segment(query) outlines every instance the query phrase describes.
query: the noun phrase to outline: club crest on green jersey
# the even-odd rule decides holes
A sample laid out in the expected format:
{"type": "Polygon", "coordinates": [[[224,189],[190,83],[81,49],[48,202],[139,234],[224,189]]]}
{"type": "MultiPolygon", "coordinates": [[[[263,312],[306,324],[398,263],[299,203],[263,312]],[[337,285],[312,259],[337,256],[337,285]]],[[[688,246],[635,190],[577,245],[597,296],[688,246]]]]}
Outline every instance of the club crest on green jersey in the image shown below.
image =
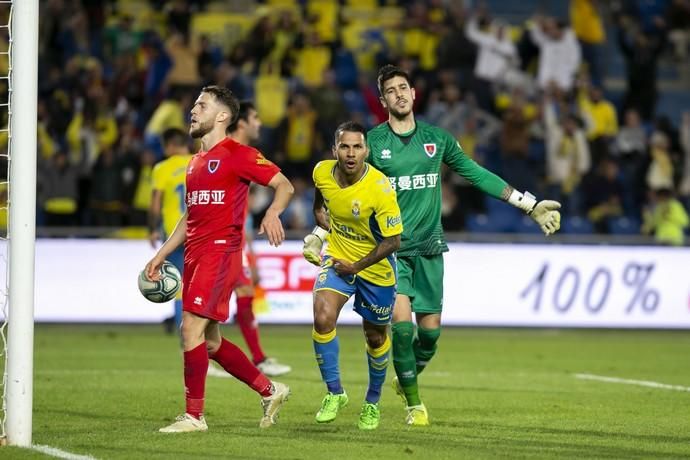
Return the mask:
{"type": "Polygon", "coordinates": [[[431,158],[436,154],[437,148],[436,144],[434,143],[427,143],[423,144],[425,151],[426,155],[430,158],[431,158]]]}

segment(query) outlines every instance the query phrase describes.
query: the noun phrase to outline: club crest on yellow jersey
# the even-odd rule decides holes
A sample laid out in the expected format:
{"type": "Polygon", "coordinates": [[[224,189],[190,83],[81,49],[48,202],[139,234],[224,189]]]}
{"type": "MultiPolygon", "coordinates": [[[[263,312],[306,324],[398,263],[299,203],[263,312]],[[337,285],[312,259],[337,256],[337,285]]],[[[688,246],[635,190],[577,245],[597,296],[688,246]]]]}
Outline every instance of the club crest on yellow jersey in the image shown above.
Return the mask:
{"type": "Polygon", "coordinates": [[[355,218],[359,218],[360,216],[360,210],[361,204],[360,200],[353,200],[352,203],[352,214],[355,218]]]}

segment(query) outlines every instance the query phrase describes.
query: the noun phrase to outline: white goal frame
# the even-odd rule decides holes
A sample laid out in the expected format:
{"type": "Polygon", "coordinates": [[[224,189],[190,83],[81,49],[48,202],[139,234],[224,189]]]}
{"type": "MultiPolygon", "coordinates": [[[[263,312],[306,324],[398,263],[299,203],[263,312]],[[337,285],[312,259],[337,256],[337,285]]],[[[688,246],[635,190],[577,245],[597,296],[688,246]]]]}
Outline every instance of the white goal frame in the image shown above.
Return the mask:
{"type": "Polygon", "coordinates": [[[11,3],[11,33],[9,61],[10,67],[9,90],[9,173],[8,196],[9,217],[8,234],[8,306],[7,317],[8,327],[4,400],[6,411],[5,427],[7,444],[30,448],[32,441],[34,296],[36,190],[38,27],[39,9],[37,0],[18,0],[11,3]]]}

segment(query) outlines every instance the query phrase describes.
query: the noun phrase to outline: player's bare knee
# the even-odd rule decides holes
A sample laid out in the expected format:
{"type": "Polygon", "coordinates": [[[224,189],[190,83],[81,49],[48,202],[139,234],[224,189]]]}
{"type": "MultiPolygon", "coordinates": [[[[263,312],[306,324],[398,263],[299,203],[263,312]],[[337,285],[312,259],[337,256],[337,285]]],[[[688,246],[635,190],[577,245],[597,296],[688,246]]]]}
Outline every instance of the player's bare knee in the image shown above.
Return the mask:
{"type": "Polygon", "coordinates": [[[314,330],[320,334],[325,334],[332,331],[336,327],[337,315],[326,305],[324,304],[319,307],[315,304],[314,315],[314,330]]]}
{"type": "Polygon", "coordinates": [[[381,347],[385,343],[386,337],[386,333],[378,330],[365,330],[365,338],[369,348],[373,349],[377,349],[381,347]]]}
{"type": "Polygon", "coordinates": [[[387,336],[388,326],[375,324],[365,321],[363,323],[363,327],[365,338],[369,348],[376,349],[380,348],[385,343],[387,336]]]}
{"type": "Polygon", "coordinates": [[[313,314],[314,318],[314,328],[317,333],[324,334],[330,332],[336,327],[338,312],[337,306],[327,301],[321,296],[316,295],[313,314]]]}
{"type": "Polygon", "coordinates": [[[337,318],[329,312],[324,310],[314,313],[314,330],[320,334],[325,334],[330,332],[336,328],[336,322],[337,318]]]}
{"type": "Polygon", "coordinates": [[[210,356],[214,355],[218,350],[220,347],[221,341],[215,338],[213,338],[207,337],[206,341],[206,345],[207,351],[209,355],[210,356]]]}
{"type": "Polygon", "coordinates": [[[441,315],[436,313],[429,314],[417,314],[417,317],[416,317],[418,325],[426,329],[438,329],[441,325],[441,315]]]}

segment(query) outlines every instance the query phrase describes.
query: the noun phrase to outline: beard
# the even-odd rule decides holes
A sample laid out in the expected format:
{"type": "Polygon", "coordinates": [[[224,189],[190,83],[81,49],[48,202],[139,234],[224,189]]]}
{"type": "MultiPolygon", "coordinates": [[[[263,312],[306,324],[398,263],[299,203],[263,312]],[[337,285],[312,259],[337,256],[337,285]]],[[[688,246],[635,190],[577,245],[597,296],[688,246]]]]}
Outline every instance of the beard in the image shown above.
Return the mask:
{"type": "Polygon", "coordinates": [[[213,123],[211,122],[204,123],[198,122],[196,128],[194,129],[190,127],[189,133],[192,138],[198,139],[209,133],[213,127],[213,123]]]}
{"type": "Polygon", "coordinates": [[[395,118],[401,120],[408,116],[412,111],[412,106],[410,103],[410,107],[405,109],[401,109],[396,106],[389,106],[389,114],[395,118]]]}

